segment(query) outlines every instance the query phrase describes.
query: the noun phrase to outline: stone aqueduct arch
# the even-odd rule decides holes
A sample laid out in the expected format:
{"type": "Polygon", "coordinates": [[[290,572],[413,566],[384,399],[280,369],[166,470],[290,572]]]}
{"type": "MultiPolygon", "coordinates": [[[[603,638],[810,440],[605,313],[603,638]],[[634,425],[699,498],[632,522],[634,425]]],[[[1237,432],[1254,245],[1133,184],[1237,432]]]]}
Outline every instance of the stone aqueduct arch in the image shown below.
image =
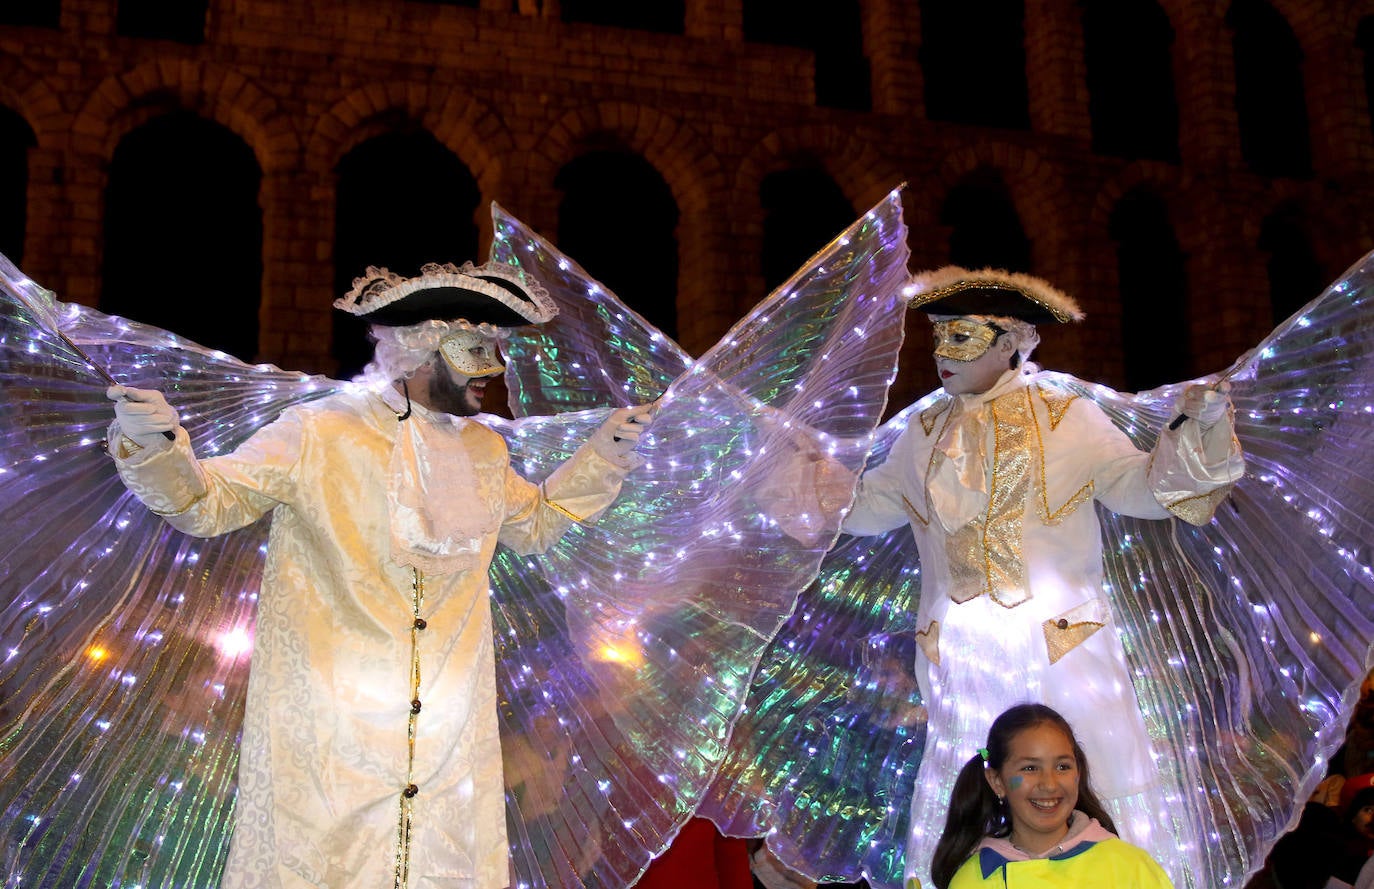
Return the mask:
{"type": "Polygon", "coordinates": [[[561,167],[578,156],[584,146],[596,137],[608,135],[646,160],[662,177],[678,208],[679,276],[677,298],[679,307],[690,306],[691,312],[679,312],[679,338],[687,350],[700,353],[736,318],[724,260],[727,234],[719,223],[729,211],[729,197],[723,165],[709,144],[687,122],[656,109],[631,103],[603,102],[584,105],[566,112],[547,129],[525,153],[526,175],[535,189],[554,200],[552,184],[561,167]]]}
{"type": "MultiPolygon", "coordinates": [[[[514,138],[496,110],[458,88],[392,82],[369,84],[341,96],[314,124],[304,147],[304,167],[317,182],[332,184],[332,172],[343,157],[357,145],[393,129],[394,121],[387,116],[398,113],[422,127],[462,162],[474,178],[482,195],[488,199],[501,194],[509,170],[506,161],[514,151],[514,138]]],[[[492,234],[490,217],[482,208],[476,221],[483,240],[492,234]]]]}
{"type": "Polygon", "coordinates": [[[1193,246],[1199,244],[1205,233],[1195,215],[1179,214],[1179,207],[1185,196],[1185,190],[1180,187],[1168,164],[1152,161],[1141,161],[1130,164],[1117,174],[1104,182],[1095,195],[1087,221],[1091,230],[1105,233],[1108,229],[1111,217],[1122,199],[1138,188],[1144,187],[1161,200],[1168,211],[1168,218],[1182,249],[1186,252],[1193,246]]]}
{"type": "Polygon", "coordinates": [[[1082,226],[1073,221],[1083,217],[1059,169],[1036,152],[1015,144],[997,141],[988,141],[966,147],[947,155],[935,175],[942,187],[930,194],[932,218],[938,219],[940,203],[963,177],[979,169],[990,168],[1001,174],[1011,200],[1031,245],[1032,266],[1053,277],[1061,266],[1057,259],[1073,248],[1082,226]]]}
{"type": "MultiPolygon", "coordinates": [[[[100,207],[107,181],[104,169],[123,135],[172,108],[190,111],[222,125],[247,143],[263,172],[264,240],[275,238],[272,207],[303,173],[311,184],[325,184],[339,159],[357,144],[389,128],[388,113],[401,112],[432,133],[470,169],[484,195],[499,194],[516,183],[507,182],[517,141],[496,111],[458,89],[398,83],[371,84],[343,95],[308,127],[262,87],[232,69],[209,62],[153,60],[105,78],[68,120],[54,91],[16,62],[8,62],[0,99],[14,104],[34,128],[41,144],[58,148],[63,137],[73,157],[89,159],[99,174],[68,185],[70,201],[100,207]]],[[[572,110],[554,123],[526,154],[524,166],[537,191],[549,187],[559,166],[576,156],[582,140],[607,132],[641,155],[661,173],[681,211],[679,238],[683,269],[679,301],[693,306],[691,317],[702,320],[702,338],[725,327],[737,317],[737,302],[720,282],[730,277],[720,258],[729,233],[718,222],[737,205],[728,174],[712,149],[689,125],[657,109],[608,101],[572,110]]],[[[819,157],[857,206],[875,202],[900,179],[896,172],[885,170],[876,151],[834,128],[798,128],[771,135],[752,153],[734,179],[756,183],[783,154],[805,151],[819,157]]],[[[88,285],[79,289],[93,298],[99,255],[74,256],[88,285]]],[[[98,221],[87,231],[73,233],[85,243],[99,245],[98,221]]],[[[276,302],[270,280],[264,282],[264,313],[276,302]]],[[[327,303],[329,294],[321,294],[307,303],[327,303]]]]}
{"type": "Polygon", "coordinates": [[[20,58],[12,56],[0,56],[0,104],[10,108],[25,120],[33,131],[40,150],[60,149],[70,129],[70,115],[63,109],[60,97],[47,82],[28,68],[20,58]]]}
{"type": "Polygon", "coordinates": [[[627,148],[639,154],[659,172],[670,190],[682,216],[684,229],[688,220],[700,220],[724,195],[725,175],[721,164],[710,145],[689,124],[657,109],[623,102],[603,102],[579,107],[566,113],[548,128],[529,153],[529,166],[534,181],[551,183],[560,168],[578,155],[580,146],[589,138],[602,134],[613,135],[627,148]]]}
{"type": "MultiPolygon", "coordinates": [[[[901,173],[872,147],[873,143],[831,125],[811,125],[774,130],[758,141],[744,157],[735,171],[730,201],[735,217],[736,237],[750,248],[742,252],[753,257],[760,255],[763,248],[763,212],[758,199],[764,179],[772,173],[791,168],[800,158],[814,161],[836,184],[854,210],[855,218],[880,201],[903,181],[901,173]]],[[[743,285],[741,310],[765,296],[765,281],[761,270],[757,263],[739,271],[743,285]]]]}
{"type": "Polygon", "coordinates": [[[832,125],[793,127],[775,130],[759,141],[743,158],[734,176],[734,192],[740,201],[757,209],[756,199],[765,176],[788,167],[792,159],[804,156],[816,160],[850,201],[857,213],[861,213],[881,200],[902,182],[902,175],[893,164],[873,148],[873,143],[832,125]]]}
{"type": "Polygon", "coordinates": [[[293,120],[285,113],[275,97],[235,69],[211,62],[168,59],[148,61],[102,80],[75,115],[72,124],[71,148],[74,154],[108,160],[122,137],[142,123],[173,108],[188,110],[226,127],[242,139],[254,153],[265,179],[298,163],[300,140],[293,120]]]}
{"type": "MultiPolygon", "coordinates": [[[[342,95],[318,118],[307,122],[260,85],[232,68],[212,62],[165,58],[150,60],[103,79],[76,111],[64,110],[59,92],[17,57],[0,58],[0,103],[15,109],[33,128],[43,162],[55,167],[77,161],[59,199],[71,205],[101,205],[108,161],[122,136],[152,117],[176,106],[224,125],[248,144],[264,173],[265,240],[277,238],[271,208],[306,183],[321,186],[346,150],[386,126],[385,113],[400,111],[428,130],[468,166],[484,195],[497,196],[519,186],[537,199],[547,198],[556,169],[577,155],[581,141],[598,133],[611,133],[659,170],[679,206],[682,265],[679,299],[717,331],[736,317],[740,297],[757,296],[740,287],[738,269],[725,269],[721,247],[757,226],[753,196],[762,177],[801,153],[816,158],[859,209],[874,203],[903,177],[864,140],[834,126],[798,126],[770,133],[746,153],[735,170],[726,170],[710,142],[688,124],[661,109],[620,102],[594,103],[568,111],[537,138],[515,136],[497,111],[456,88],[407,83],[374,83],[342,95]]],[[[1186,192],[1144,167],[1131,167],[1103,187],[1091,207],[1076,207],[1054,166],[1022,146],[990,141],[946,157],[934,176],[946,192],[965,174],[983,165],[1000,171],[1031,241],[1035,267],[1049,269],[1078,247],[1077,225],[1100,230],[1105,210],[1137,183],[1152,182],[1169,205],[1187,201],[1186,192]]],[[[1312,16],[1294,0],[1267,0],[1283,15],[1309,57],[1351,34],[1362,17],[1374,15],[1374,0],[1354,0],[1339,17],[1312,16]]],[[[71,241],[61,274],[71,299],[94,295],[100,237],[89,211],[65,225],[71,241]]],[[[1155,0],[1173,24],[1180,54],[1199,21],[1213,21],[1218,32],[1232,0],[1155,0]]],[[[909,224],[934,225],[941,193],[916,188],[906,195],[909,224]]],[[[1206,239],[1205,223],[1184,213],[1174,217],[1180,242],[1186,250],[1206,239]]],[[[264,281],[264,306],[273,298],[271,281],[264,281]]]]}
{"type": "MultiPolygon", "coordinates": [[[[211,62],[156,58],[109,76],[99,82],[76,111],[60,122],[65,132],[48,138],[67,155],[62,161],[71,167],[64,186],[64,201],[73,208],[96,208],[70,213],[66,225],[69,244],[64,251],[60,274],[53,279],[66,299],[93,304],[98,296],[103,243],[101,229],[109,162],[119,141],[132,130],[155,117],[175,109],[189,111],[221,125],[245,141],[263,172],[264,206],[271,206],[277,175],[294,167],[299,156],[299,139],[291,120],[270,93],[234,69],[211,62]]],[[[269,213],[264,217],[264,238],[276,236],[269,213]]],[[[52,130],[46,119],[39,123],[46,135],[52,130]]],[[[264,281],[264,310],[271,290],[264,281]]]]}

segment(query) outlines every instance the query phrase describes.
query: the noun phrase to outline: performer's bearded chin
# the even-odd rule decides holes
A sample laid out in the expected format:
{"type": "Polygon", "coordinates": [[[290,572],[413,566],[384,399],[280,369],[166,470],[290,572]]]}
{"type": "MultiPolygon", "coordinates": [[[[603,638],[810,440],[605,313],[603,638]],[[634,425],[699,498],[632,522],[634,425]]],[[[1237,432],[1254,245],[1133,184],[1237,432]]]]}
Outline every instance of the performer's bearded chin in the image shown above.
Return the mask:
{"type": "Polygon", "coordinates": [[[435,374],[431,388],[431,401],[434,408],[454,416],[467,417],[475,415],[481,411],[485,387],[492,377],[467,378],[458,376],[443,362],[439,362],[439,371],[435,374]]]}

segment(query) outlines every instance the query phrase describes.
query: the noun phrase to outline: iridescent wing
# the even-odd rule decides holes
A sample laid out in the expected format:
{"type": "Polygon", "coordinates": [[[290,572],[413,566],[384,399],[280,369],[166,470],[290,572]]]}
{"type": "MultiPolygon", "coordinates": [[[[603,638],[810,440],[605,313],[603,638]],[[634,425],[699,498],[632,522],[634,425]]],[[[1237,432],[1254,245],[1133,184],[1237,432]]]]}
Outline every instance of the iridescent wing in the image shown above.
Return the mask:
{"type": "MultiPolygon", "coordinates": [[[[1374,260],[1372,253],[1235,364],[1231,377],[1238,436],[1246,455],[1248,471],[1210,524],[1199,529],[1179,522],[1145,522],[1102,513],[1109,581],[1142,706],[1166,769],[1199,840],[1207,872],[1198,875],[1197,886],[1239,886],[1260,867],[1273,841],[1291,827],[1342,740],[1374,643],[1374,574],[1369,546],[1374,537],[1374,476],[1367,443],[1374,439],[1374,260]]],[[[1092,387],[1090,393],[1146,448],[1170,416],[1177,385],[1131,397],[1092,387]]]]}
{"type": "Polygon", "coordinates": [[[266,523],[213,540],[191,539],[169,529],[124,490],[101,446],[111,413],[103,378],[53,331],[60,328],[101,366],[129,385],[162,387],[183,409],[183,421],[203,453],[228,450],[286,406],[324,395],[334,383],[264,366],[253,367],[158,330],[60,303],[0,256],[0,407],[7,417],[0,432],[0,821],[0,862],[7,886],[215,885],[222,866],[233,798],[238,735],[266,523]]]}
{"type": "Polygon", "coordinates": [[[643,404],[658,398],[679,375],[694,366],[693,359],[669,338],[628,307],[572,260],[497,204],[492,204],[494,235],[490,260],[511,264],[545,287],[560,311],[553,324],[515,329],[503,344],[510,361],[505,377],[513,416],[544,416],[601,407],[643,404]]]}
{"type": "MultiPolygon", "coordinates": [[[[901,883],[901,852],[913,782],[925,740],[925,716],[915,678],[915,618],[920,587],[918,553],[908,528],[873,537],[842,536],[822,562],[817,579],[800,596],[797,607],[763,657],[731,744],[731,753],[700,809],[731,836],[767,836],[770,849],[787,865],[818,880],[857,880],[862,873],[879,885],[901,883]]],[[[925,408],[929,398],[903,410],[877,431],[868,466],[880,464],[911,416],[925,408]]]]}
{"type": "MultiPolygon", "coordinates": [[[[646,462],[629,476],[620,500],[596,523],[576,528],[545,556],[520,559],[505,553],[496,560],[496,629],[512,843],[521,884],[562,887],[624,884],[642,872],[700,802],[724,755],[758,660],[835,537],[839,510],[851,497],[854,474],[863,464],[895,367],[902,331],[905,234],[895,193],[855,223],[745,318],[699,361],[692,362],[550,246],[508,218],[498,217],[499,253],[560,294],[563,313],[585,311],[590,320],[573,325],[584,338],[508,348],[523,360],[511,389],[537,405],[568,405],[583,397],[533,355],[604,369],[613,405],[659,398],[656,418],[638,447],[646,462]],[[787,496],[787,480],[821,463],[844,468],[843,492],[836,502],[809,506],[787,496]],[[666,356],[666,364],[647,369],[638,354],[666,356]]],[[[536,479],[569,453],[606,413],[602,410],[517,421],[506,429],[517,468],[536,479]]]]}

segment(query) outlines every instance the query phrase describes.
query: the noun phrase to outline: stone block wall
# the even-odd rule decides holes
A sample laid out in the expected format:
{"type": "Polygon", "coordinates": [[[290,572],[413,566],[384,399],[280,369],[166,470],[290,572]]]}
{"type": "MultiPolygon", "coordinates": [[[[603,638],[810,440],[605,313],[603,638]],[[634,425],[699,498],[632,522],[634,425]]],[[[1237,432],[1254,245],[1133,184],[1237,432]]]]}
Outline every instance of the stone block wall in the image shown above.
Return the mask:
{"type": "MultiPolygon", "coordinates": [[[[653,164],[678,204],[680,340],[693,353],[706,349],[766,291],[759,263],[764,221],[758,197],[763,178],[804,158],[823,167],[859,213],[904,181],[913,269],[946,263],[950,229],[940,222],[940,204],[966,173],[990,167],[1003,178],[1031,244],[1033,270],[1079,298],[1090,320],[1043,346],[1045,362],[1107,381],[1121,372],[1116,260],[1107,221],[1118,199],[1143,183],[1163,198],[1185,256],[1192,302],[1188,336],[1199,373],[1222,367],[1270,329],[1265,258],[1257,246],[1261,222],[1285,201],[1300,206],[1322,267],[1333,277],[1374,245],[1369,206],[1374,190],[1374,134],[1356,30],[1374,0],[1272,0],[1302,45],[1315,176],[1275,180],[1248,172],[1240,152],[1226,3],[1215,0],[1160,0],[1175,32],[1173,57],[1180,121],[1179,163],[1104,157],[1092,152],[1081,17],[1076,0],[1025,0],[1025,24],[1030,130],[1006,130],[927,120],[922,99],[920,4],[912,0],[865,0],[859,7],[872,87],[871,112],[816,107],[811,51],[743,41],[742,0],[688,0],[683,35],[562,22],[554,2],[483,0],[478,8],[404,0],[211,0],[202,44],[124,37],[116,33],[117,0],[62,0],[59,28],[0,26],[0,103],[24,117],[38,139],[30,155],[25,271],[71,300],[94,305],[100,294],[102,204],[111,156],[124,134],[170,108],[188,109],[229,129],[250,146],[263,173],[264,266],[260,360],[328,373],[335,166],[348,151],[401,116],[426,128],[470,169],[483,193],[557,241],[557,171],[606,133],[653,164]]],[[[893,396],[898,403],[932,384],[923,331],[913,329],[910,361],[893,396]]]]}

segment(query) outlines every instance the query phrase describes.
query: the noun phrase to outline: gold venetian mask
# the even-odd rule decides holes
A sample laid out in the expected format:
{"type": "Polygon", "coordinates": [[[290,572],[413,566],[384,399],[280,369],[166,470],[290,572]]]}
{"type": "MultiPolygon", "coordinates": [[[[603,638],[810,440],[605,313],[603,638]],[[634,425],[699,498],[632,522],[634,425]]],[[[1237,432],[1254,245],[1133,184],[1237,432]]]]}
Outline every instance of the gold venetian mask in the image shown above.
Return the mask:
{"type": "Polygon", "coordinates": [[[999,332],[989,324],[966,318],[954,318],[934,322],[934,356],[960,361],[973,361],[985,354],[997,338],[999,332]]]}

